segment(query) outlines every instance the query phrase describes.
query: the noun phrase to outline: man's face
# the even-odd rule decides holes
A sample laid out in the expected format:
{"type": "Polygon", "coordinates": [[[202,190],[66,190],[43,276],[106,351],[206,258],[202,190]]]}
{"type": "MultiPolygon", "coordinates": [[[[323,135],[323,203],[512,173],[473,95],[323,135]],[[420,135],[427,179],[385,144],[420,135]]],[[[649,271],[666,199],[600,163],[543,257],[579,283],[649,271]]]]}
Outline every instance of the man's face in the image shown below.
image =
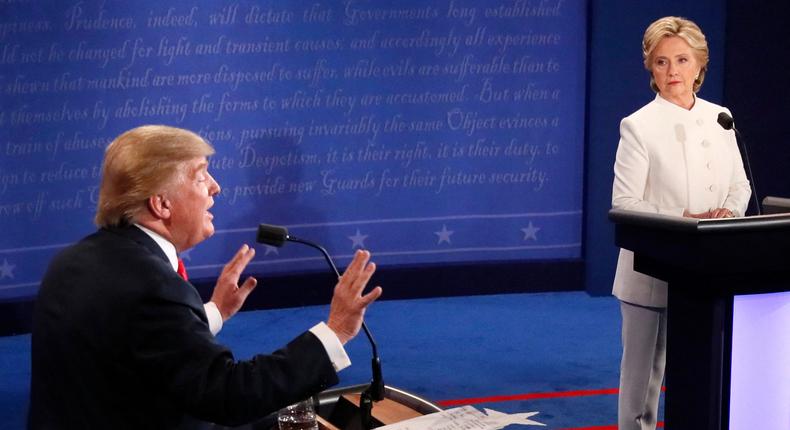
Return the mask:
{"type": "Polygon", "coordinates": [[[172,240],[179,253],[192,247],[214,234],[213,215],[208,211],[214,204],[213,197],[220,192],[220,186],[208,172],[208,163],[206,157],[199,157],[185,163],[184,170],[180,181],[173,185],[167,193],[166,198],[169,202],[171,216],[167,221],[169,229],[172,235],[172,240]]]}

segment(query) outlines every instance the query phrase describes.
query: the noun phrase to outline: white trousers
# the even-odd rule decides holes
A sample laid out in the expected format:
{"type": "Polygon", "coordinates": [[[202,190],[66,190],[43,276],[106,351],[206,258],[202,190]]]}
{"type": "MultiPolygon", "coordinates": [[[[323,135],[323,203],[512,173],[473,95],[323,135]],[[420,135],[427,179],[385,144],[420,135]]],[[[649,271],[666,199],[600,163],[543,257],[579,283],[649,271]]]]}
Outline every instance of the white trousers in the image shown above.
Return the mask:
{"type": "Polygon", "coordinates": [[[621,301],[620,305],[622,317],[622,341],[623,351],[621,363],[618,405],[618,430],[655,430],[656,426],[659,401],[664,374],[666,358],[666,308],[645,307],[621,301]]]}

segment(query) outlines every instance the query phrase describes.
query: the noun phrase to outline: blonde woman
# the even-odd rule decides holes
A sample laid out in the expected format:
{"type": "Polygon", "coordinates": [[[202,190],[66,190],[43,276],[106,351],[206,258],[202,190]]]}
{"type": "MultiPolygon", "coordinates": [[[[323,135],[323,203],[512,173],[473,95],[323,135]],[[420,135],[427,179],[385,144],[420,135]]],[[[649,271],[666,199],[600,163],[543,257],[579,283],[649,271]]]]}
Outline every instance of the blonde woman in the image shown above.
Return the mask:
{"type": "MultiPolygon", "coordinates": [[[[616,208],[695,218],[714,218],[743,216],[751,193],[733,132],[725,130],[716,122],[719,112],[729,112],[726,108],[703,100],[696,96],[704,80],[709,58],[709,53],[705,36],[694,22],[678,17],[664,17],[654,22],[646,29],[643,40],[644,64],[650,75],[650,86],[656,93],[655,99],[621,121],[620,138],[615,161],[612,206],[616,208]]],[[[620,430],[637,430],[656,429],[659,398],[665,369],[667,284],[663,281],[633,271],[633,253],[621,248],[612,292],[621,302],[623,352],[621,366],[618,422],[620,430]]]]}

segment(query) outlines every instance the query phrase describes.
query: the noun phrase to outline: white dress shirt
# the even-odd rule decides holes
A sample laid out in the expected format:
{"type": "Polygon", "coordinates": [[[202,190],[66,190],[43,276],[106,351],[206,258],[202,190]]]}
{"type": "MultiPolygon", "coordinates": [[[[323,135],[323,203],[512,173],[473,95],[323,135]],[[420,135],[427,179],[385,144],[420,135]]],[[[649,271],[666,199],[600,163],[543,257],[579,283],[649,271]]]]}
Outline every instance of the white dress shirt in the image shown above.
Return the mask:
{"type": "MultiPolygon", "coordinates": [[[[310,329],[310,332],[317,337],[324,347],[336,372],[352,365],[351,362],[342,344],[333,330],[328,327],[324,322],[320,322],[310,329]]],[[[177,271],[178,265],[178,259],[175,246],[166,239],[157,233],[139,224],[134,224],[155,241],[163,251],[167,257],[174,271],[177,271]]],[[[222,328],[223,324],[222,316],[218,308],[214,302],[210,301],[204,304],[205,311],[209,324],[209,328],[212,334],[216,336],[222,328]]]]}

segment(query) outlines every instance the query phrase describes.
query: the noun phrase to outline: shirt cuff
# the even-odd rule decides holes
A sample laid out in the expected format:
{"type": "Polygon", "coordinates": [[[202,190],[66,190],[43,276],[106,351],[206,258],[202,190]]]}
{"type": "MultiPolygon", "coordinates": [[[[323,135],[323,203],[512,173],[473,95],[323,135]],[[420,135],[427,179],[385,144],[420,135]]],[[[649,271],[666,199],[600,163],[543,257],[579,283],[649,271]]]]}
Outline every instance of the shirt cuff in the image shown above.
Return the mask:
{"type": "Polygon", "coordinates": [[[310,329],[310,332],[314,334],[317,337],[324,347],[336,372],[338,372],[350,366],[351,362],[342,344],[335,333],[324,323],[324,322],[320,322],[310,329]]]}
{"type": "Polygon", "coordinates": [[[210,331],[215,337],[221,330],[223,325],[223,321],[222,316],[218,308],[214,302],[210,301],[204,304],[204,308],[208,321],[210,331]]]}

